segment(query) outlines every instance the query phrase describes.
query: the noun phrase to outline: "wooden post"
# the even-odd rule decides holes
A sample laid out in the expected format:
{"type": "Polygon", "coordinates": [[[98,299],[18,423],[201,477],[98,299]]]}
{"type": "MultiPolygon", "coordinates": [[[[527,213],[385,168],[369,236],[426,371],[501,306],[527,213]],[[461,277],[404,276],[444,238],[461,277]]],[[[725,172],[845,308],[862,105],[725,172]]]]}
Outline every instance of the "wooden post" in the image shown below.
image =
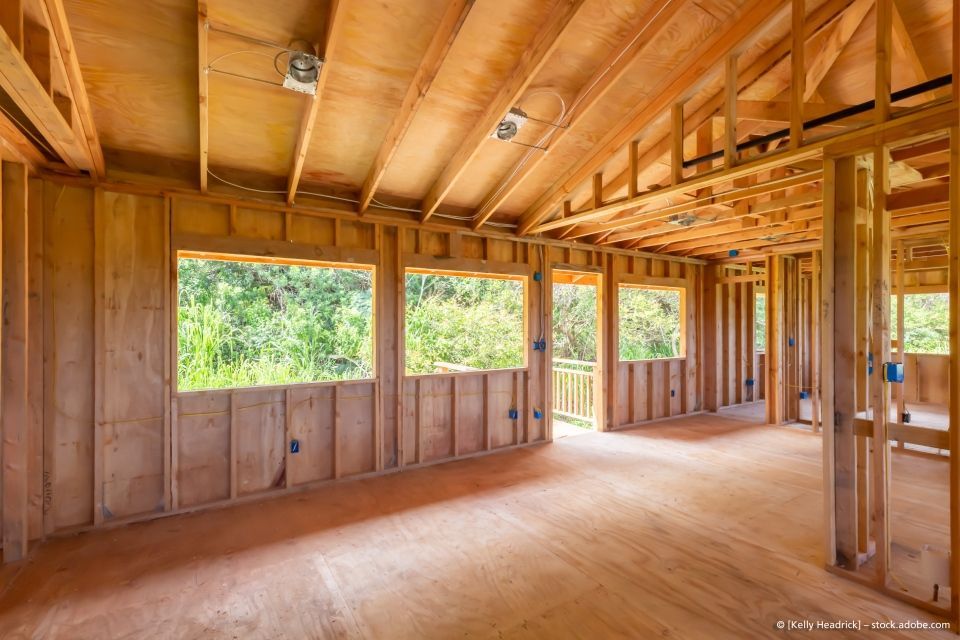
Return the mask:
{"type": "MultiPolygon", "coordinates": [[[[949,256],[949,327],[950,347],[949,398],[950,487],[951,541],[951,585],[960,585],[960,459],[960,361],[960,290],[960,178],[960,127],[951,127],[950,132],[950,187],[949,256]]],[[[960,587],[951,588],[951,604],[954,628],[960,628],[960,587]]],[[[960,71],[960,38],[955,27],[954,73],[960,71]]],[[[960,0],[954,0],[954,26],[960,24],[960,0]]],[[[954,97],[960,103],[960,93],[957,89],[960,83],[954,82],[954,97]]]]}
{"type": "Polygon", "coordinates": [[[724,124],[725,128],[724,137],[724,156],[725,166],[729,168],[735,165],[737,160],[737,135],[736,130],[738,86],[737,82],[738,66],[738,55],[732,54],[727,57],[725,80],[724,124]]]}
{"type": "Polygon", "coordinates": [[[722,349],[720,341],[721,287],[718,282],[719,271],[722,267],[711,265],[703,266],[704,273],[704,310],[702,332],[704,336],[702,357],[704,393],[703,406],[705,410],[715,412],[720,408],[721,357],[722,349]]]}
{"type": "Polygon", "coordinates": [[[888,154],[885,148],[879,146],[874,153],[873,239],[870,255],[870,266],[872,285],[872,327],[871,350],[875,358],[874,372],[870,377],[871,406],[873,410],[872,466],[873,506],[872,518],[876,556],[877,581],[881,585],[885,585],[889,561],[889,522],[886,515],[889,490],[889,442],[887,425],[889,418],[889,386],[882,378],[882,363],[890,361],[889,325],[891,240],[890,215],[886,208],[886,199],[889,188],[888,154]]]}
{"type": "MultiPolygon", "coordinates": [[[[898,359],[901,363],[905,363],[905,331],[904,320],[905,288],[905,249],[903,241],[897,241],[897,274],[896,278],[897,296],[897,315],[896,324],[898,349],[898,359]]],[[[903,384],[894,385],[897,409],[897,422],[902,422],[905,409],[905,396],[903,384]]]]}
{"type": "Polygon", "coordinates": [[[824,447],[825,465],[832,467],[833,479],[825,490],[833,495],[835,545],[828,557],[833,556],[837,565],[849,569],[857,568],[857,533],[859,529],[856,479],[857,457],[854,421],[856,410],[856,392],[849,382],[856,378],[855,278],[856,274],[856,160],[853,156],[827,161],[834,169],[825,174],[824,224],[824,309],[823,337],[824,447]],[[829,222],[831,246],[826,245],[829,222]],[[826,432],[832,434],[829,444],[826,432]]]}
{"type": "Polygon", "coordinates": [[[671,112],[672,140],[671,151],[671,174],[672,184],[679,184],[683,179],[683,153],[684,129],[683,125],[684,111],[684,106],[682,102],[678,102],[673,105],[671,112]]]}
{"type": "Polygon", "coordinates": [[[29,445],[27,391],[28,369],[28,213],[27,206],[28,188],[26,166],[4,161],[0,167],[0,209],[2,213],[2,267],[2,331],[0,335],[0,371],[2,375],[2,463],[2,525],[3,559],[6,564],[26,558],[28,548],[28,451],[29,445]]]}
{"type": "Polygon", "coordinates": [[[598,414],[598,430],[605,431],[619,427],[618,394],[617,384],[619,361],[619,309],[618,256],[608,253],[606,271],[603,275],[603,303],[604,321],[602,327],[604,346],[602,368],[604,419],[600,420],[598,414]]]}
{"type": "Polygon", "coordinates": [[[822,282],[821,251],[814,251],[812,259],[812,275],[811,279],[812,291],[811,295],[813,307],[813,311],[810,316],[811,320],[811,354],[810,358],[811,366],[810,375],[811,397],[811,425],[814,433],[818,433],[821,427],[821,334],[822,308],[822,282]]]}
{"type": "Polygon", "coordinates": [[[792,19],[791,78],[790,103],[790,148],[797,149],[802,144],[803,136],[803,108],[804,102],[806,73],[804,57],[805,33],[805,0],[792,0],[792,19]]]}
{"type": "Polygon", "coordinates": [[[783,352],[781,343],[783,338],[783,310],[782,306],[783,296],[783,260],[781,256],[767,256],[766,261],[766,358],[765,404],[767,424],[781,424],[783,420],[783,352]]]}

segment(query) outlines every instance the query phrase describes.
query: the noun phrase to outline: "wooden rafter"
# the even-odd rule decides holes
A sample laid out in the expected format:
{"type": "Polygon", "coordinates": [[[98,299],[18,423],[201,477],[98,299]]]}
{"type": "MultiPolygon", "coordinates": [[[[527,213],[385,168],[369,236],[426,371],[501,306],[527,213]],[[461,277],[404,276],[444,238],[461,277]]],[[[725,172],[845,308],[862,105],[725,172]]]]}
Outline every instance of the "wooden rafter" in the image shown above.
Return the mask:
{"type": "Polygon", "coordinates": [[[553,187],[522,215],[518,229],[520,235],[528,234],[557,207],[564,197],[605,164],[611,155],[629,143],[632,138],[668,110],[672,105],[693,94],[701,87],[717,64],[731,54],[741,50],[752,42],[761,26],[784,9],[785,2],[751,0],[726,20],[723,26],[687,55],[683,62],[666,75],[651,99],[642,101],[624,118],[578,163],[569,169],[553,187]]]}
{"type": "MultiPolygon", "coordinates": [[[[671,0],[665,4],[659,3],[646,15],[633,28],[612,51],[596,71],[583,85],[579,93],[570,103],[575,109],[564,120],[564,128],[556,130],[550,139],[550,146],[556,147],[566,135],[608,92],[622,76],[638,56],[665,28],[684,4],[685,0],[671,0]]],[[[475,214],[473,229],[479,229],[535,170],[545,158],[545,154],[530,153],[507,173],[507,177],[502,180],[485,196],[475,214]]]]}
{"type": "Polygon", "coordinates": [[[43,42],[44,51],[38,52],[24,47],[23,33],[12,39],[5,29],[0,28],[0,87],[6,92],[45,140],[69,167],[80,170],[93,170],[93,163],[86,142],[77,136],[70,120],[69,100],[55,99],[49,83],[51,65],[49,42],[43,42]],[[31,54],[41,57],[31,66],[31,54]],[[45,71],[40,71],[40,66],[45,66],[45,71]]]}
{"type": "Polygon", "coordinates": [[[53,36],[53,41],[58,50],[64,66],[67,83],[70,89],[72,102],[77,111],[80,124],[88,151],[94,175],[101,178],[105,176],[105,162],[91,107],[77,57],[73,39],[66,16],[62,0],[44,0],[44,6],[53,36]]]}
{"type": "Polygon", "coordinates": [[[852,4],[847,8],[836,22],[830,26],[820,49],[806,64],[806,73],[804,82],[803,101],[807,102],[812,98],[819,88],[823,80],[860,26],[869,11],[873,8],[875,0],[855,0],[852,4]]]}
{"type": "Polygon", "coordinates": [[[322,55],[323,63],[320,70],[315,95],[311,97],[304,110],[299,131],[291,169],[288,176],[287,199],[287,204],[293,204],[300,181],[311,139],[318,110],[326,82],[329,76],[330,64],[335,54],[336,46],[343,33],[346,13],[344,3],[339,0],[331,0],[327,26],[325,45],[322,55]]]}
{"type": "MultiPolygon", "coordinates": [[[[792,36],[787,36],[760,56],[746,69],[740,71],[737,80],[738,91],[741,92],[754,83],[788,54],[792,46],[792,36]]],[[[804,35],[807,39],[835,23],[849,6],[852,0],[830,0],[811,13],[806,19],[804,35]]],[[[684,121],[685,130],[696,130],[708,119],[713,117],[720,112],[724,105],[726,91],[721,89],[684,121]]],[[[669,133],[662,137],[645,151],[638,161],[639,172],[644,172],[660,160],[670,149],[671,140],[669,133]]],[[[621,192],[630,180],[630,175],[638,175],[625,170],[605,183],[604,198],[609,199],[621,192]]],[[[808,113],[814,118],[817,114],[817,104],[806,105],[808,113]]],[[[738,117],[743,117],[744,105],[749,104],[739,100],[737,105],[738,117]]],[[[789,103],[785,103],[787,111],[783,121],[789,123],[789,103]]],[[[774,92],[778,93],[786,89],[788,85],[784,84],[774,92]]],[[[577,202],[573,208],[578,208],[583,202],[577,202]]],[[[738,135],[742,136],[744,131],[739,131],[738,135]]]]}
{"type": "Polygon", "coordinates": [[[548,22],[541,28],[528,48],[522,55],[519,63],[483,113],[476,121],[473,128],[433,184],[423,201],[421,221],[425,222],[435,213],[437,208],[479,152],[491,133],[510,108],[516,104],[542,67],[555,50],[561,38],[585,0],[562,0],[554,10],[548,22]]]}
{"type": "Polygon", "coordinates": [[[418,111],[464,23],[474,3],[474,0],[454,0],[449,3],[437,29],[416,71],[391,125],[388,130],[363,183],[358,209],[361,214],[367,209],[401,142],[418,111]]]}

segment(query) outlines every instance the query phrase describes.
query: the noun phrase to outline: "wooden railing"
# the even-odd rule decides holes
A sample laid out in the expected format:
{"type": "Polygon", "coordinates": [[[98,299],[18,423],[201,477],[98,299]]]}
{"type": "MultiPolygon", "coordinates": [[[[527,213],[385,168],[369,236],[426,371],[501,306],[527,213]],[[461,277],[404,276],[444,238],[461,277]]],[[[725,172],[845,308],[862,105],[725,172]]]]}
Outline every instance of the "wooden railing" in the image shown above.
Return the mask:
{"type": "Polygon", "coordinates": [[[554,358],[552,371],[553,405],[553,411],[557,414],[583,420],[593,421],[595,417],[595,394],[596,378],[598,371],[597,363],[584,361],[562,359],[554,358]]]}

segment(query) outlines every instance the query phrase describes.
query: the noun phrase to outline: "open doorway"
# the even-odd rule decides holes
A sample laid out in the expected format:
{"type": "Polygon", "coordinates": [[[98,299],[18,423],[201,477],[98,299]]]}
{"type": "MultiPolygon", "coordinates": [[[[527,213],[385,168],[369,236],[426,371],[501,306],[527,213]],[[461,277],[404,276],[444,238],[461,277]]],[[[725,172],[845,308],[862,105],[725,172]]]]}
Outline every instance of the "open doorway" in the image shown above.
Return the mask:
{"type": "Polygon", "coordinates": [[[555,269],[553,276],[553,326],[552,363],[553,439],[596,431],[598,422],[600,390],[600,299],[599,274],[555,269]]]}

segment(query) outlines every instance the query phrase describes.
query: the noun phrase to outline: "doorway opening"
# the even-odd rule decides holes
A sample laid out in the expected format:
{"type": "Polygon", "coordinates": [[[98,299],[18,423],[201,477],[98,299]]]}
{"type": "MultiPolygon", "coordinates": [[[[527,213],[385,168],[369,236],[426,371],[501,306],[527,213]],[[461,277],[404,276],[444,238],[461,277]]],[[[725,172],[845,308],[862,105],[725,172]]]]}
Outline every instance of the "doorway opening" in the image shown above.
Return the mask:
{"type": "Polygon", "coordinates": [[[553,331],[551,372],[554,439],[587,433],[597,429],[600,412],[600,324],[600,274],[556,269],[553,274],[552,303],[553,331]]]}

